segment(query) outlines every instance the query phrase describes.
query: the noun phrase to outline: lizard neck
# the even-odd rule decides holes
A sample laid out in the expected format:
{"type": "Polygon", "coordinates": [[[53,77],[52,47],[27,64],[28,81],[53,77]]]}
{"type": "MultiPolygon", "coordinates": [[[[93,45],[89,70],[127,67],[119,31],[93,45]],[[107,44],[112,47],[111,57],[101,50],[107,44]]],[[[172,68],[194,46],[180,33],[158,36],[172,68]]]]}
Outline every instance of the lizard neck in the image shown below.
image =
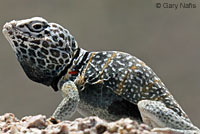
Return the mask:
{"type": "Polygon", "coordinates": [[[70,74],[72,76],[77,76],[81,73],[83,68],[87,63],[89,58],[90,52],[87,51],[81,48],[80,49],[79,55],[78,57],[74,59],[72,66],[69,71],[68,74],[70,74]]]}
{"type": "Polygon", "coordinates": [[[91,53],[81,48],[78,48],[75,53],[70,63],[70,64],[67,65],[64,69],[53,81],[51,85],[54,90],[54,91],[58,91],[59,89],[59,81],[63,79],[63,77],[67,77],[67,79],[72,81],[81,73],[82,69],[86,64],[89,58],[88,58],[90,54],[91,53]]]}

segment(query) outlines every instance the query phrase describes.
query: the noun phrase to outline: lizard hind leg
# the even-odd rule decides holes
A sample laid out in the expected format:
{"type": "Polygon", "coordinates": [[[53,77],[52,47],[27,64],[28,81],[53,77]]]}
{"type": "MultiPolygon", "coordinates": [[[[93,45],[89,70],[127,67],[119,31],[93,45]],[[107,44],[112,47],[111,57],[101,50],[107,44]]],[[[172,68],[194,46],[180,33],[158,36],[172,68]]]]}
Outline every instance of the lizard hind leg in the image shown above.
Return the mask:
{"type": "Polygon", "coordinates": [[[143,101],[139,101],[138,104],[137,104],[144,123],[154,128],[153,130],[157,132],[169,133],[172,134],[193,133],[199,133],[199,129],[191,123],[187,122],[186,120],[171,109],[167,108],[164,103],[158,101],[146,100],[141,100],[143,101]]]}

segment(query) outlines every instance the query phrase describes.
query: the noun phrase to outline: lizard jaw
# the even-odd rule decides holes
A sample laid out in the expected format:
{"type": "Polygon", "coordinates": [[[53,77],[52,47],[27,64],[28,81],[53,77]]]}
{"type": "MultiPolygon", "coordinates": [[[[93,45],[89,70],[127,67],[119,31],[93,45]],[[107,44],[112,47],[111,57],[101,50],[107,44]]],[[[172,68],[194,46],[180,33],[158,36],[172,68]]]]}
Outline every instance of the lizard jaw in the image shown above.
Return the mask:
{"type": "Polygon", "coordinates": [[[14,52],[16,52],[16,50],[13,42],[11,38],[12,38],[13,35],[14,37],[14,30],[16,25],[16,21],[14,20],[10,22],[8,22],[3,26],[2,33],[3,33],[5,37],[8,41],[12,48],[13,48],[14,52]]]}

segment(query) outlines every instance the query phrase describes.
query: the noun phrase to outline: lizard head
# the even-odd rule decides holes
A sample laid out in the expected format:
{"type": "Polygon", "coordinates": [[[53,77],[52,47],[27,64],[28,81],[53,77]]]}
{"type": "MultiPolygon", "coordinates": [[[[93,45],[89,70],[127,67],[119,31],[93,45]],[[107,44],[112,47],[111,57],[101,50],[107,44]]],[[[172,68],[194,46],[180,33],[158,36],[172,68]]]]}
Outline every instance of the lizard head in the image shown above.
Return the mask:
{"type": "Polygon", "coordinates": [[[40,17],[29,18],[31,19],[18,20],[18,21],[14,20],[5,24],[2,31],[8,41],[11,45],[17,57],[17,58],[26,74],[30,79],[36,82],[42,83],[49,86],[56,77],[64,70],[67,65],[69,65],[78,48],[78,46],[72,35],[66,29],[59,25],[55,23],[49,23],[44,19],[40,17]]]}

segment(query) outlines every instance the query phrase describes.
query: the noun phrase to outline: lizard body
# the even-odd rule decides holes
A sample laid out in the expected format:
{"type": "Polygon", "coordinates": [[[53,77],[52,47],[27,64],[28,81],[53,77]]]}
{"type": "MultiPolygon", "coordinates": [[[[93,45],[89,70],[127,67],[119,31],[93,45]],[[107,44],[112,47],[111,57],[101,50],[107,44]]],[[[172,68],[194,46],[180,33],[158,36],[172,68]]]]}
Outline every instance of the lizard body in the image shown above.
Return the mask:
{"type": "MultiPolygon", "coordinates": [[[[197,132],[200,130],[195,126],[194,126],[186,114],[179,105],[163,83],[150,67],[137,58],[129,54],[123,52],[115,51],[89,52],[79,47],[73,36],[64,28],[58,24],[48,22],[44,19],[39,17],[34,17],[34,18],[16,21],[14,20],[4,25],[3,32],[5,36],[10,43],[17,56],[19,62],[27,75],[31,80],[44,84],[48,86],[52,86],[55,91],[61,91],[63,94],[63,99],[52,116],[57,119],[69,118],[76,110],[84,116],[96,115],[107,120],[116,120],[124,117],[128,117],[139,121],[143,121],[153,127],[169,128],[169,131],[176,132],[197,132]],[[166,111],[170,111],[166,115],[166,111]],[[159,112],[153,112],[157,110],[159,112]]],[[[168,131],[168,129],[163,130],[159,129],[155,131],[168,131]]]]}

